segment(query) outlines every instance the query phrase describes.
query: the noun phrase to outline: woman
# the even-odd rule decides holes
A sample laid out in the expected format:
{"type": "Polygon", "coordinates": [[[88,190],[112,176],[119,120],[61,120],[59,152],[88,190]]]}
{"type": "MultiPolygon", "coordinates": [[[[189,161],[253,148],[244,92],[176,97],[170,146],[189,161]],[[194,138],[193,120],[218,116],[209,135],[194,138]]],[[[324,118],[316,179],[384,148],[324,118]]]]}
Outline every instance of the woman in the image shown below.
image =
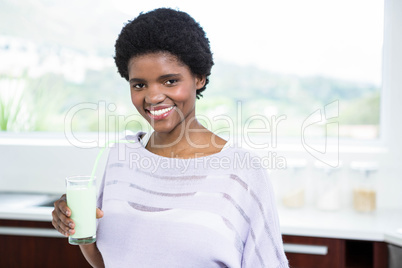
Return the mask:
{"type": "MultiPolygon", "coordinates": [[[[265,170],[259,164],[255,155],[228,143],[201,125],[197,120],[195,113],[196,100],[206,88],[213,62],[208,39],[200,25],[186,13],[163,8],[139,15],[125,26],[117,39],[115,61],[120,75],[129,82],[132,102],[138,111],[150,124],[155,131],[151,133],[140,133],[128,139],[130,143],[120,143],[111,149],[104,177],[100,189],[97,214],[97,243],[79,246],[87,260],[96,267],[289,267],[284,254],[272,189],[265,170]]],[[[55,205],[53,213],[53,226],[65,236],[74,234],[74,223],[69,217],[71,213],[63,196],[55,205]]]]}

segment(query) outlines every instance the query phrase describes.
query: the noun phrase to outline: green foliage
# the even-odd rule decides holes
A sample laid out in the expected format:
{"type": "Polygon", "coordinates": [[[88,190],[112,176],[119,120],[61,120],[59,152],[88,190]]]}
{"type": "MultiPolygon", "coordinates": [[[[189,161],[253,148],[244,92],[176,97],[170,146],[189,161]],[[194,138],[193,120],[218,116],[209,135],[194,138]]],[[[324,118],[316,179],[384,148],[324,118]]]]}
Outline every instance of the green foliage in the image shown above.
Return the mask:
{"type": "Polygon", "coordinates": [[[23,92],[24,84],[22,80],[18,79],[10,79],[0,75],[0,130],[5,131],[17,128],[18,122],[18,118],[21,113],[22,102],[23,96],[23,92]]]}
{"type": "Polygon", "coordinates": [[[349,101],[344,104],[341,108],[340,123],[347,125],[378,125],[380,120],[380,93],[379,91],[367,95],[367,96],[349,101]]]}
{"type": "Polygon", "coordinates": [[[1,131],[63,131],[62,125],[56,123],[60,119],[62,111],[59,107],[65,97],[62,90],[62,80],[53,75],[47,75],[37,79],[33,79],[26,76],[16,78],[4,75],[0,77],[0,127],[1,131]]]}
{"type": "MultiPolygon", "coordinates": [[[[287,115],[287,129],[296,124],[299,128],[303,120],[313,112],[336,100],[340,102],[340,124],[379,124],[379,111],[380,89],[373,84],[349,81],[318,76],[314,77],[300,77],[293,75],[276,74],[271,72],[248,66],[240,66],[224,63],[218,63],[214,68],[210,86],[205,92],[205,99],[213,100],[207,104],[217,103],[214,99],[219,97],[220,103],[234,103],[241,100],[245,117],[249,117],[255,114],[262,114],[274,110],[276,115],[287,115]]],[[[205,104],[202,109],[206,109],[205,104]]]]}
{"type": "MultiPolygon", "coordinates": [[[[214,74],[203,98],[197,102],[197,113],[205,118],[209,118],[213,129],[225,128],[229,125],[223,120],[214,120],[215,116],[222,115],[232,118],[237,123],[243,124],[246,120],[254,115],[259,114],[269,118],[273,115],[287,115],[287,120],[280,126],[293,129],[315,110],[327,105],[329,100],[340,100],[340,124],[379,124],[379,108],[380,92],[374,86],[317,77],[301,78],[294,76],[278,75],[251,67],[245,67],[233,65],[217,64],[214,74]]],[[[98,71],[88,70],[83,81],[79,83],[68,81],[61,75],[49,73],[38,78],[30,78],[26,76],[18,78],[7,77],[3,75],[0,79],[0,85],[4,85],[0,93],[0,127],[2,131],[64,131],[64,119],[68,110],[75,105],[82,103],[93,103],[98,105],[99,101],[104,101],[107,105],[112,104],[117,108],[109,111],[107,107],[102,116],[100,110],[87,110],[77,113],[72,123],[74,131],[122,131],[128,129],[137,130],[138,124],[133,121],[129,122],[121,118],[118,126],[119,115],[127,118],[131,115],[139,115],[131,103],[127,82],[118,76],[113,67],[109,67],[98,71]],[[9,87],[4,88],[7,83],[9,87]]]]}
{"type": "MultiPolygon", "coordinates": [[[[241,66],[228,62],[216,61],[204,98],[197,102],[197,113],[211,119],[216,129],[227,126],[223,120],[212,120],[219,115],[224,115],[242,124],[253,115],[259,114],[269,117],[273,115],[287,115],[286,122],[280,123],[287,129],[281,130],[283,135],[299,135],[300,124],[313,112],[338,99],[340,106],[340,124],[347,125],[379,124],[380,98],[379,87],[375,85],[342,80],[319,76],[305,77],[275,73],[252,66],[241,66]]],[[[138,115],[131,103],[127,82],[118,75],[113,65],[95,70],[88,67],[83,81],[70,81],[62,75],[48,72],[40,77],[33,78],[25,74],[20,77],[0,75],[0,131],[63,131],[67,112],[73,107],[81,103],[90,103],[98,105],[101,100],[116,107],[113,111],[106,109],[101,115],[102,109],[81,111],[75,115],[71,123],[74,131],[98,131],[136,129],[142,124],[128,118],[138,115]],[[120,115],[125,117],[122,124],[114,124],[120,115]]],[[[66,1],[36,0],[17,1],[11,0],[1,0],[0,5],[0,18],[8,23],[0,24],[0,35],[17,37],[22,37],[20,43],[31,42],[38,48],[40,63],[48,58],[50,49],[53,57],[61,54],[61,48],[73,51],[80,60],[86,60],[88,54],[112,58],[114,41],[122,26],[122,22],[131,18],[116,10],[111,1],[101,0],[94,6],[87,0],[70,2],[66,1]],[[86,12],[90,7],[93,12],[90,17],[86,12]]]]}

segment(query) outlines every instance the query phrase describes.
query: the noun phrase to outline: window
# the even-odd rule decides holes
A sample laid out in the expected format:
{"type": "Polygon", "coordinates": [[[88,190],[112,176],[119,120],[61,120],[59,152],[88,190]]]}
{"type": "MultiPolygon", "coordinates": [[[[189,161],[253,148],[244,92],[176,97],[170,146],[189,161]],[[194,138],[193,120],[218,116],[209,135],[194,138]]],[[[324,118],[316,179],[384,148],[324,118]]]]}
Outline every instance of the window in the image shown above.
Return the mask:
{"type": "MultiPolygon", "coordinates": [[[[353,1],[285,0],[281,1],[252,1],[230,4],[220,1],[207,1],[202,5],[189,1],[169,1],[168,6],[188,12],[203,26],[210,40],[216,63],[212,70],[211,81],[202,99],[198,103],[197,112],[203,122],[222,135],[243,132],[240,126],[246,126],[253,137],[300,137],[307,121],[318,111],[325,111],[325,107],[332,107],[331,117],[325,117],[323,113],[306,132],[310,137],[320,136],[328,129],[330,135],[339,135],[344,138],[375,139],[379,136],[383,26],[383,1],[353,1]],[[324,127],[329,123],[338,123],[338,127],[331,130],[324,127]]],[[[143,3],[121,0],[112,2],[91,0],[67,2],[42,1],[21,1],[3,0],[0,5],[0,16],[5,23],[0,23],[0,130],[13,132],[40,131],[62,132],[67,128],[73,132],[138,130],[147,126],[131,104],[127,82],[118,75],[113,62],[114,42],[123,24],[140,12],[166,5],[166,2],[150,1],[143,3]]]]}

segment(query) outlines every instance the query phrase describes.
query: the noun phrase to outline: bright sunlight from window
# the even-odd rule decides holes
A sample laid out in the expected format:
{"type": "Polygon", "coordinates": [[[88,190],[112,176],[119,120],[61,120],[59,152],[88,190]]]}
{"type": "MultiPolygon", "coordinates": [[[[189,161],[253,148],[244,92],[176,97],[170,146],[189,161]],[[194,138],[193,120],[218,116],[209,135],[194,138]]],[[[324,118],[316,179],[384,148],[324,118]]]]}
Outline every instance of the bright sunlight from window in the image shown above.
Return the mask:
{"type": "Polygon", "coordinates": [[[283,137],[300,137],[302,128],[315,112],[330,107],[337,107],[331,116],[322,116],[313,122],[317,125],[309,130],[310,136],[321,136],[326,124],[336,122],[339,126],[333,134],[330,130],[329,135],[339,135],[344,138],[375,139],[379,137],[383,24],[383,1],[345,0],[320,1],[316,0],[250,1],[244,2],[222,1],[203,1],[203,5],[193,1],[114,1],[76,0],[72,1],[28,0],[19,1],[1,0],[0,8],[0,130],[4,132],[29,132],[34,131],[63,132],[67,126],[72,132],[118,132],[126,130],[136,131],[147,126],[137,113],[130,100],[128,83],[118,75],[113,60],[114,42],[124,23],[133,18],[141,12],[167,6],[187,12],[200,22],[209,37],[215,60],[209,85],[197,107],[200,120],[218,133],[239,132],[239,125],[253,127],[261,135],[274,132],[283,137]]]}

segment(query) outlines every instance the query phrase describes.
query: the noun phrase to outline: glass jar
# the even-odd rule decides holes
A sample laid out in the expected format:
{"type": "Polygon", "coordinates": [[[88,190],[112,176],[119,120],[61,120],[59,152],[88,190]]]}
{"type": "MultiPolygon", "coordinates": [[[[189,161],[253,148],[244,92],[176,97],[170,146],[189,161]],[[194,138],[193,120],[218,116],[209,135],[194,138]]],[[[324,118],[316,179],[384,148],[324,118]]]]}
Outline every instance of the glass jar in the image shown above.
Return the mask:
{"type": "Polygon", "coordinates": [[[378,164],[374,162],[351,162],[351,169],[353,173],[354,182],[353,185],[353,207],[355,211],[362,212],[373,212],[376,208],[376,185],[375,175],[378,169],[378,164]]]}
{"type": "Polygon", "coordinates": [[[339,173],[341,165],[340,163],[336,168],[327,164],[318,161],[314,164],[317,176],[316,181],[316,207],[321,210],[326,210],[330,211],[339,210],[341,206],[340,192],[339,173]]]}
{"type": "Polygon", "coordinates": [[[286,176],[283,177],[283,181],[282,202],[285,207],[292,208],[300,208],[304,206],[305,202],[305,179],[304,172],[307,162],[305,159],[287,159],[287,165],[286,176]]]}

